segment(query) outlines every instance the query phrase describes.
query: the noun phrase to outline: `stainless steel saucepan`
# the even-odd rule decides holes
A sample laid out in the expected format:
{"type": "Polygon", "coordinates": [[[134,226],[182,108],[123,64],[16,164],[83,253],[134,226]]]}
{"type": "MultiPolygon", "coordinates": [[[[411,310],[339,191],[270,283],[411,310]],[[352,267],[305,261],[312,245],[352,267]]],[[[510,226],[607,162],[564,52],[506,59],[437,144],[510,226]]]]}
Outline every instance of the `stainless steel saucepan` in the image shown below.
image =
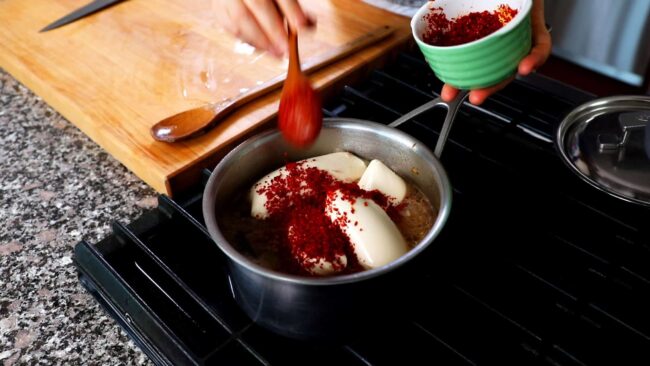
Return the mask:
{"type": "Polygon", "coordinates": [[[400,270],[431,245],[444,226],[451,208],[452,190],[444,169],[438,159],[457,110],[466,96],[463,92],[453,103],[447,104],[438,99],[424,105],[388,126],[370,121],[340,118],[327,118],[316,142],[306,150],[296,149],[286,143],[277,129],[262,133],[244,142],[229,153],[215,168],[205,188],[203,199],[203,211],[207,227],[212,238],[228,258],[228,269],[235,300],[249,317],[262,326],[274,332],[290,337],[304,339],[336,339],[383,316],[370,310],[389,311],[391,302],[399,301],[399,284],[410,279],[400,277],[400,270]],[[229,210],[236,192],[250,188],[250,183],[283,165],[286,160],[295,161],[336,151],[348,151],[366,159],[379,159],[401,176],[407,178],[419,187],[438,210],[434,225],[419,244],[401,258],[382,267],[358,273],[322,278],[303,277],[276,272],[256,264],[240,253],[223,237],[216,213],[229,210]],[[423,143],[394,127],[435,106],[444,106],[448,111],[435,154],[423,143]]]}

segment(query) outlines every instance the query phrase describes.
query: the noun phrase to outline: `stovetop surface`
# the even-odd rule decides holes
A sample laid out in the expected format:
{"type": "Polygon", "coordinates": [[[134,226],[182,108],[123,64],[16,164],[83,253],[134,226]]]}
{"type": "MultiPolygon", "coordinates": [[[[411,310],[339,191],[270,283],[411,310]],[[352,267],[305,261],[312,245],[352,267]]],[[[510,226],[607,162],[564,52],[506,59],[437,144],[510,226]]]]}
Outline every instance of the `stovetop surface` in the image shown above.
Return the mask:
{"type": "MultiPolygon", "coordinates": [[[[204,228],[200,202],[204,180],[175,200],[160,195],[159,207],[129,225],[114,224],[114,234],[97,244],[78,243],[75,258],[83,284],[156,364],[240,365],[253,364],[379,365],[388,364],[497,365],[553,365],[648,364],[650,357],[650,210],[612,198],[583,182],[565,167],[553,147],[553,134],[561,119],[575,106],[594,97],[540,76],[514,82],[479,108],[466,104],[460,111],[441,160],[454,187],[452,213],[441,235],[413,266],[406,312],[391,313],[389,309],[373,334],[338,345],[305,343],[276,336],[257,326],[240,311],[233,299],[222,255],[204,228]]],[[[351,117],[387,123],[433,98],[441,85],[418,54],[402,54],[392,66],[374,72],[368,80],[357,87],[346,87],[342,94],[325,105],[325,116],[351,117]]],[[[445,113],[434,109],[399,127],[433,148],[445,113]]]]}

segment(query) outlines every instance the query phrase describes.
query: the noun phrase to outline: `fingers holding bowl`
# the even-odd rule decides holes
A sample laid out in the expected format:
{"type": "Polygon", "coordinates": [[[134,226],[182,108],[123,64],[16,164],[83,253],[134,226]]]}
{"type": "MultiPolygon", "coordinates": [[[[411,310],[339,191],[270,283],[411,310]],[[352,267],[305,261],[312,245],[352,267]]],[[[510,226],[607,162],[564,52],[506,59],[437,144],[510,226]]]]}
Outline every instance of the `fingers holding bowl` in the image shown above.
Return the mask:
{"type": "Polygon", "coordinates": [[[458,93],[458,89],[471,90],[469,101],[474,104],[482,104],[485,99],[511,82],[522,61],[526,59],[522,66],[525,71],[529,71],[541,64],[545,58],[545,41],[541,37],[539,42],[533,42],[531,15],[532,0],[506,0],[502,1],[511,9],[516,10],[516,15],[499,29],[481,38],[452,46],[435,46],[424,41],[424,35],[428,30],[430,20],[438,18],[429,16],[441,10],[445,16],[450,17],[484,10],[488,13],[495,12],[494,5],[491,1],[468,0],[463,2],[449,0],[440,0],[435,2],[435,8],[428,4],[423,6],[412,19],[411,25],[414,38],[429,65],[439,79],[446,83],[441,92],[442,100],[451,101],[458,93]],[[531,55],[531,47],[533,43],[541,45],[539,49],[534,48],[531,55]],[[527,58],[528,54],[534,57],[527,58]]]}
{"type": "MultiPolygon", "coordinates": [[[[514,75],[496,85],[484,88],[474,89],[470,91],[469,98],[470,103],[477,105],[481,105],[487,98],[506,87],[508,84],[514,80],[515,76],[514,75]]],[[[441,94],[442,99],[446,102],[451,102],[459,94],[459,90],[451,85],[445,84],[442,89],[441,94]]]]}

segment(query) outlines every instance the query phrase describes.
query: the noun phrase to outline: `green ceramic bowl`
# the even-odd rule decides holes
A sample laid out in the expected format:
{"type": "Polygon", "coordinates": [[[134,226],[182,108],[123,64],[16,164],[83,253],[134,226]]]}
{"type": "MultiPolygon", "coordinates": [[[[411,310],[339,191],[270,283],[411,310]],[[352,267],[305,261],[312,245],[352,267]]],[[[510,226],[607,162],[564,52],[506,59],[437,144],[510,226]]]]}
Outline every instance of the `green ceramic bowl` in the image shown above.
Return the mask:
{"type": "Polygon", "coordinates": [[[412,19],[411,24],[413,35],[426,60],[438,78],[444,82],[460,89],[473,89],[491,86],[499,83],[515,73],[519,62],[528,54],[531,48],[531,25],[530,14],[533,0],[436,0],[423,5],[412,19]],[[507,4],[513,9],[517,9],[518,13],[512,20],[499,30],[487,36],[475,41],[460,45],[443,47],[430,45],[424,42],[422,38],[427,26],[424,16],[429,13],[431,8],[442,8],[449,19],[472,12],[487,10],[494,11],[500,4],[507,4]]]}

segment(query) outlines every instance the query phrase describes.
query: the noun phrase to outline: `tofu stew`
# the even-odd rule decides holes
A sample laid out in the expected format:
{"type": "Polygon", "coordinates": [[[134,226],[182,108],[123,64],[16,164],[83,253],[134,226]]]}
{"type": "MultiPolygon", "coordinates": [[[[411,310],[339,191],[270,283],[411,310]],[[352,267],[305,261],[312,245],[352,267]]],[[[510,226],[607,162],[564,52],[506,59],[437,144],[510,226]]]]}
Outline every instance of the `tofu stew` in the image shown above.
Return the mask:
{"type": "Polygon", "coordinates": [[[416,185],[401,177],[379,160],[366,161],[348,152],[337,152],[288,163],[269,173],[252,185],[232,196],[231,209],[222,211],[218,218],[224,236],[236,249],[250,260],[273,271],[296,275],[319,277],[354,273],[383,266],[401,257],[419,243],[432,228],[438,211],[416,185]]]}

